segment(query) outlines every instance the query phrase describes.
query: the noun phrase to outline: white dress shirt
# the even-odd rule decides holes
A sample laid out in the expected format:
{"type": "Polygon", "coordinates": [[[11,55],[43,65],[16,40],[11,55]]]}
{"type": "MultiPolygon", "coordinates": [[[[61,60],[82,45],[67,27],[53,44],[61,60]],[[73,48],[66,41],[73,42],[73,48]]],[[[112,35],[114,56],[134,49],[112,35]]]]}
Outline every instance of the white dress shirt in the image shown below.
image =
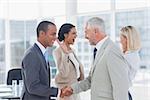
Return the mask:
{"type": "MultiPolygon", "coordinates": [[[[99,51],[101,48],[101,47],[108,38],[108,36],[107,36],[101,40],[97,43],[95,47],[97,50],[98,53],[99,51]]],[[[90,74],[92,74],[94,67],[92,63],[91,67],[90,74]]],[[[95,54],[95,58],[96,60],[96,56],[95,54]]],[[[94,60],[93,58],[93,62],[94,64],[94,60]]]]}
{"type": "Polygon", "coordinates": [[[97,50],[98,53],[101,47],[108,38],[108,36],[106,36],[106,37],[97,43],[95,47],[97,50]]]}
{"type": "Polygon", "coordinates": [[[42,52],[43,56],[45,54],[46,50],[46,48],[38,41],[34,42],[36,43],[42,52]]]}

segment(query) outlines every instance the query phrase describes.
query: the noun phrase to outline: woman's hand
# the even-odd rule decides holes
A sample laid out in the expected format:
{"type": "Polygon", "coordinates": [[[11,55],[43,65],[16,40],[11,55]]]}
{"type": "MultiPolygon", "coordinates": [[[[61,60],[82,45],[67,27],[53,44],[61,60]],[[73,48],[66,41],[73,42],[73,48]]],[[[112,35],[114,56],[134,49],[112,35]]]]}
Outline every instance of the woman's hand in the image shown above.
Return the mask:
{"type": "Polygon", "coordinates": [[[80,74],[80,77],[76,80],[80,81],[84,79],[84,75],[82,74],[80,74]]]}
{"type": "Polygon", "coordinates": [[[64,52],[68,54],[69,52],[66,45],[63,43],[61,43],[57,38],[56,40],[57,42],[64,52]]]}

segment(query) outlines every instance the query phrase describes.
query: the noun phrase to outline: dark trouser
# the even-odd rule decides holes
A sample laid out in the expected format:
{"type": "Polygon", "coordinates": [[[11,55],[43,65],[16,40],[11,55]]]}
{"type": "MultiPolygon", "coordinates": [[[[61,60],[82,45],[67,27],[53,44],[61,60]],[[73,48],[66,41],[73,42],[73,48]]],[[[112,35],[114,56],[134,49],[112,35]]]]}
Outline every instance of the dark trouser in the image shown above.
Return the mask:
{"type": "Polygon", "coordinates": [[[132,100],[132,97],[129,91],[128,92],[129,100],[132,100]]]}

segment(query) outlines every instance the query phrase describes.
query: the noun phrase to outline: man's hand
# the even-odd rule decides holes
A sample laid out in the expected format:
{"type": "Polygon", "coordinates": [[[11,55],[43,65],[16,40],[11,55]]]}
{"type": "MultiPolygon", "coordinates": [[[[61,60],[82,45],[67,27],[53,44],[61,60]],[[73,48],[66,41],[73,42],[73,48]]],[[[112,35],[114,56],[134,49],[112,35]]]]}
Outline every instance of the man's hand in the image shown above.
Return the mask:
{"type": "Polygon", "coordinates": [[[65,86],[65,87],[61,89],[60,97],[63,98],[65,96],[69,96],[73,94],[73,89],[71,87],[67,86],[65,86]]]}

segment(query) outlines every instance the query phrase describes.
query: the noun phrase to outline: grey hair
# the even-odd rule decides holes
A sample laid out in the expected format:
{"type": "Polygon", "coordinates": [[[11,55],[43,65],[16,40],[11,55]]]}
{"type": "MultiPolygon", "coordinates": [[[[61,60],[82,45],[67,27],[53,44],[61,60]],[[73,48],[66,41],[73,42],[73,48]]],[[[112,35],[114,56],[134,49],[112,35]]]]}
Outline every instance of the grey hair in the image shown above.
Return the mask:
{"type": "Polygon", "coordinates": [[[105,24],[103,19],[96,17],[94,17],[92,18],[87,21],[87,24],[89,27],[98,28],[99,30],[100,31],[104,33],[105,33],[105,24]]]}

